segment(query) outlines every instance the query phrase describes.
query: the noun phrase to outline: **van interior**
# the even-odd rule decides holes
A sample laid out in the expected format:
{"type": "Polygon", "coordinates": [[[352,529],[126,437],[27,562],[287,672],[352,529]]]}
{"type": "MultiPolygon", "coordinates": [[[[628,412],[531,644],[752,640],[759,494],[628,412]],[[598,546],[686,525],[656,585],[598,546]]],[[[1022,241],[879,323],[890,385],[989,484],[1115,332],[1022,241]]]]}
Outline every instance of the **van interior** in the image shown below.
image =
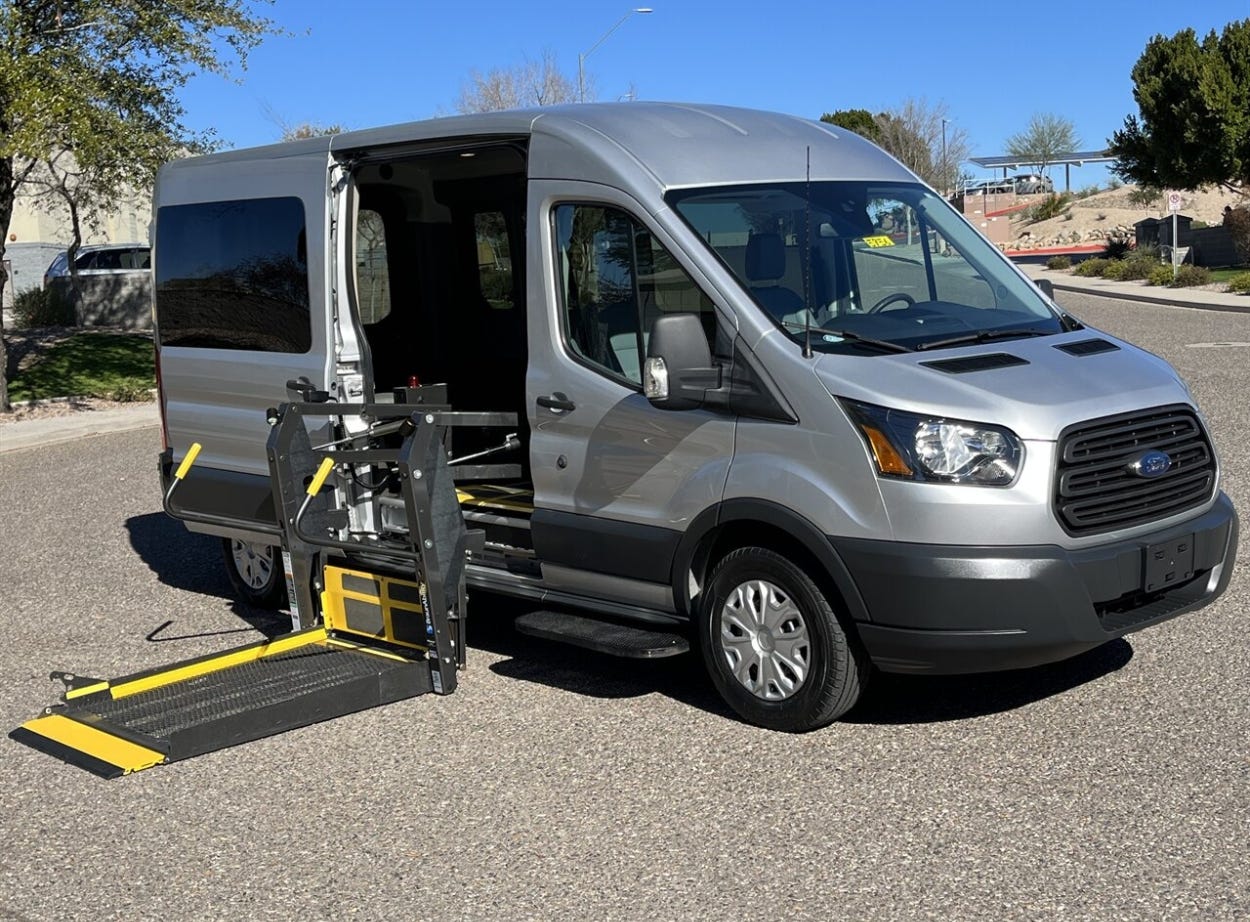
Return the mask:
{"type": "MultiPolygon", "coordinates": [[[[489,478],[457,477],[458,492],[467,519],[486,531],[488,559],[523,571],[533,551],[527,522],[534,503],[529,468],[525,384],[527,361],[524,256],[526,193],[526,148],[523,140],[468,143],[426,151],[410,148],[392,155],[363,157],[353,171],[357,218],[352,241],[355,272],[354,309],[369,352],[374,400],[386,401],[396,389],[443,384],[451,410],[516,413],[516,447],[492,454],[489,478]]],[[[500,447],[505,429],[456,428],[449,450],[453,458],[500,447]]]]}

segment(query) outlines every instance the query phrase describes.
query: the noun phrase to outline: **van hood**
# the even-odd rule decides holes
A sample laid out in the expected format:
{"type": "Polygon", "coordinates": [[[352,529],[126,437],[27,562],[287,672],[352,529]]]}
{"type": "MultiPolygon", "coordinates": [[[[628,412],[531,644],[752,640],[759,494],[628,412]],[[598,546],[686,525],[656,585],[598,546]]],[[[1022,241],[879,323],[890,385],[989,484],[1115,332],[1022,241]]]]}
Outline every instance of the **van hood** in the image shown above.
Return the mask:
{"type": "Polygon", "coordinates": [[[1152,354],[1088,327],[1072,333],[972,347],[893,355],[822,355],[814,363],[815,374],[830,395],[924,414],[1006,426],[1023,439],[1055,441],[1064,428],[1083,421],[1165,405],[1195,405],[1190,392],[1169,364],[1152,354]]]}

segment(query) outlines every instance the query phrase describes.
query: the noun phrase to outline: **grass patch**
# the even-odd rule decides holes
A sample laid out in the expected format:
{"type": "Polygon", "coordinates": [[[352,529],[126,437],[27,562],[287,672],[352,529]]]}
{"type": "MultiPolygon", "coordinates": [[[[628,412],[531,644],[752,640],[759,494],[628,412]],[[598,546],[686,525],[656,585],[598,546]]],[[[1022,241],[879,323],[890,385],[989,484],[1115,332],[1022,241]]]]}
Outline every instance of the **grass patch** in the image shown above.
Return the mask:
{"type": "Polygon", "coordinates": [[[142,335],[84,331],[52,347],[45,355],[9,380],[9,395],[12,400],[21,401],[73,396],[90,396],[104,399],[130,401],[150,399],[149,390],[155,386],[155,377],[152,339],[142,335]]]}
{"type": "Polygon", "coordinates": [[[1213,282],[1222,283],[1227,283],[1237,276],[1245,274],[1250,271],[1250,267],[1229,267],[1210,269],[1211,278],[1213,282]]]}

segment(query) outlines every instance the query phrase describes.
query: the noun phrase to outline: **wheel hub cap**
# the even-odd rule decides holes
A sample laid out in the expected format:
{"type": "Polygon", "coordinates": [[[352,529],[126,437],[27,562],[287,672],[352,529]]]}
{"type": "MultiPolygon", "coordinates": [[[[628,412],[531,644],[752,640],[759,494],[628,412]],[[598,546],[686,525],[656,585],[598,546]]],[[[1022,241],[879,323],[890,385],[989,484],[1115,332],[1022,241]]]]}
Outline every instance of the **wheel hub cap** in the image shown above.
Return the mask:
{"type": "Polygon", "coordinates": [[[803,686],[810,668],[811,646],[808,630],[800,610],[784,589],[766,580],[751,580],[742,583],[729,593],[720,615],[719,642],[722,656],[735,680],[759,699],[774,701],[788,699],[803,686]]]}

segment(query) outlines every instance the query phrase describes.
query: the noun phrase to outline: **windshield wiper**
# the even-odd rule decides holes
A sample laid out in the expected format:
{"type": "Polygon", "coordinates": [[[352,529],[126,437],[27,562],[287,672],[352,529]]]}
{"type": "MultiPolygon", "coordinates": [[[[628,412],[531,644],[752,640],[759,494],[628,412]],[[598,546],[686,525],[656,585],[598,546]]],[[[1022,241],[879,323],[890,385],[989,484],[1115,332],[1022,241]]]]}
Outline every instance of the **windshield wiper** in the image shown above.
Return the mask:
{"type": "Polygon", "coordinates": [[[910,347],[897,343],[863,336],[853,332],[844,330],[821,330],[822,335],[837,336],[844,340],[876,347],[890,352],[901,353],[907,353],[913,351],[910,347]]]}
{"type": "Polygon", "coordinates": [[[999,329],[984,331],[923,343],[916,346],[916,351],[921,351],[971,343],[981,343],[1002,338],[1031,337],[1055,335],[1051,332],[1031,329],[999,329]]]}

